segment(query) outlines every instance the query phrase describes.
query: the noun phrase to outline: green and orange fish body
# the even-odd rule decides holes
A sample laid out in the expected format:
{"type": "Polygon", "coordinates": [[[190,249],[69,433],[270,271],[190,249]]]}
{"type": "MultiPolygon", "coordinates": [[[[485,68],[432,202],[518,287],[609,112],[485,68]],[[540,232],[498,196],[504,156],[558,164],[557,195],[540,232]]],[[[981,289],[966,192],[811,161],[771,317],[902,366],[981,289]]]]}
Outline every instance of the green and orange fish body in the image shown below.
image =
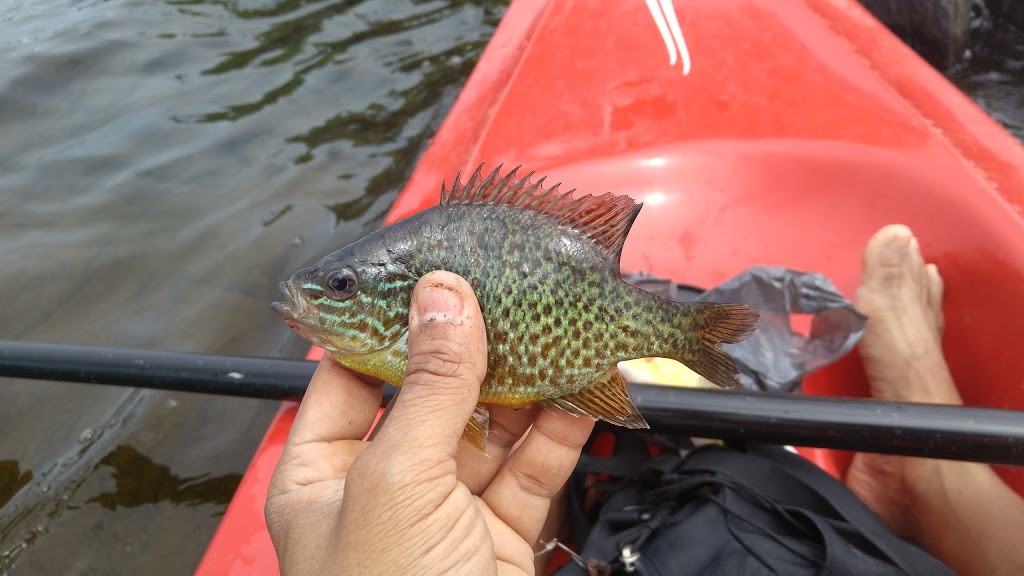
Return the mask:
{"type": "Polygon", "coordinates": [[[483,452],[487,433],[486,403],[519,407],[535,404],[632,428],[649,427],[633,403],[617,367],[618,362],[645,357],[664,357],[677,360],[718,386],[730,388],[738,384],[735,364],[717,344],[741,342],[757,328],[761,313],[741,304],[699,302],[679,303],[653,295],[622,280],[619,269],[621,248],[641,206],[626,196],[611,195],[572,197],[573,190],[562,194],[527,175],[517,178],[518,167],[500,178],[500,166],[484,178],[479,168],[464,186],[457,177],[450,190],[442,185],[440,205],[379,229],[302,270],[281,285],[287,301],[274,303],[274,309],[301,335],[351,369],[400,386],[406,371],[408,314],[412,290],[419,278],[434,270],[449,270],[468,280],[482,308],[488,343],[488,369],[480,391],[480,405],[463,438],[483,452]]]}

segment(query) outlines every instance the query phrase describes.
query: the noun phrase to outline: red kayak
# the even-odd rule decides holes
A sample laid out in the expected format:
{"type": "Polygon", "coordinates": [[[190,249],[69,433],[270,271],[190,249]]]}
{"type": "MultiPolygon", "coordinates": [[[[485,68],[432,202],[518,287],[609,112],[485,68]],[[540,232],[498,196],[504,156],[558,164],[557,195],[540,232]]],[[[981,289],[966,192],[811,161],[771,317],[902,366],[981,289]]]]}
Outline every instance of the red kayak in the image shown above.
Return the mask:
{"type": "MultiPolygon", "coordinates": [[[[438,203],[441,182],[484,161],[488,166],[521,164],[583,193],[615,192],[645,202],[621,255],[623,268],[701,286],[714,286],[756,264],[821,272],[850,298],[860,278],[860,253],[871,234],[888,223],[907,223],[919,237],[926,258],[937,263],[946,281],[944,344],[948,361],[966,404],[1024,410],[1024,356],[1017,350],[1024,318],[1024,218],[1024,147],[853,0],[641,0],[619,2],[514,0],[449,115],[390,212],[389,223],[438,203]]],[[[268,485],[298,404],[285,401],[262,442],[198,568],[200,576],[277,574],[278,566],[262,514],[268,485]]],[[[809,376],[803,390],[810,395],[865,396],[866,382],[855,354],[809,376]]],[[[799,452],[841,478],[850,458],[849,453],[803,448],[799,452]]],[[[1016,491],[1024,494],[1024,469],[997,469],[1016,491]]]]}

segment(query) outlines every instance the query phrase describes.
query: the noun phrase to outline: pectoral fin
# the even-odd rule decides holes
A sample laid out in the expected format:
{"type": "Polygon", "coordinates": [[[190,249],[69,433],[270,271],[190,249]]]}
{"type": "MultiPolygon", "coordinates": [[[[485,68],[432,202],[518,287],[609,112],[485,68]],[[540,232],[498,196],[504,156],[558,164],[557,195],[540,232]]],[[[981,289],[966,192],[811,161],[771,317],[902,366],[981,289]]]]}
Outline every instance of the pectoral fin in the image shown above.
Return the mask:
{"type": "Polygon", "coordinates": [[[621,426],[634,429],[646,429],[650,427],[632,401],[624,381],[616,368],[612,368],[602,379],[578,392],[560,397],[539,401],[542,405],[549,409],[557,408],[574,415],[600,419],[621,426]]]}
{"type": "Polygon", "coordinates": [[[486,447],[486,443],[489,427],[489,411],[484,405],[478,404],[462,435],[462,439],[483,455],[488,456],[486,447]]]}

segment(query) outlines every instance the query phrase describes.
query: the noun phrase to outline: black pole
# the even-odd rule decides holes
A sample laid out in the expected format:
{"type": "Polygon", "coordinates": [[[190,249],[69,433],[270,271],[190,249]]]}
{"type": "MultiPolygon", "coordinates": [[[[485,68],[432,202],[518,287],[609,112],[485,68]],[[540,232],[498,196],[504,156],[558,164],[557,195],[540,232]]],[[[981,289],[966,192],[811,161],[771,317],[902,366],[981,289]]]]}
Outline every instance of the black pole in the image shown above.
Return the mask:
{"type": "Polygon", "coordinates": [[[707,438],[890,454],[1019,466],[1024,466],[1024,411],[931,404],[891,402],[855,398],[823,397],[774,393],[758,393],[632,385],[631,390],[635,402],[654,430],[707,438]]]}
{"type": "Polygon", "coordinates": [[[301,397],[315,369],[315,363],[306,361],[239,356],[224,356],[164,351],[0,341],[0,376],[46,380],[53,380],[269,399],[301,397]]]}
{"type": "MultiPolygon", "coordinates": [[[[639,384],[629,384],[635,403],[655,431],[729,440],[752,440],[764,443],[825,448],[1024,466],[1024,411],[769,393],[681,388],[639,384]]],[[[0,376],[124,386],[270,399],[301,397],[316,365],[309,361],[157,351],[0,341],[0,376]]],[[[395,387],[386,386],[385,403],[394,393],[395,387]]]]}

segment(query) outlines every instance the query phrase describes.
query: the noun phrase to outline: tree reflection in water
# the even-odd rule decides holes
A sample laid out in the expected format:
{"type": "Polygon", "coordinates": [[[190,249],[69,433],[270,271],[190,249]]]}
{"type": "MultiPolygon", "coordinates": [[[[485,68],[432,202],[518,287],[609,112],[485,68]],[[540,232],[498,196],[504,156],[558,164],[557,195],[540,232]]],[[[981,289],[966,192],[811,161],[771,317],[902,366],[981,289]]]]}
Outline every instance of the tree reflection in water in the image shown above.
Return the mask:
{"type": "Polygon", "coordinates": [[[235,473],[212,477],[208,474],[180,478],[172,472],[169,467],[155,462],[129,445],[119,445],[114,451],[108,454],[100,461],[100,465],[112,468],[116,484],[113,491],[101,493],[88,499],[86,503],[94,503],[112,511],[120,507],[132,507],[163,502],[193,506],[212,503],[227,506],[243,475],[235,473]]]}
{"type": "MultiPolygon", "coordinates": [[[[370,43],[446,22],[445,33],[451,34],[451,20],[467,7],[480,8],[487,28],[496,26],[509,1],[492,0],[433,2],[413,2],[406,6],[388,4],[384,14],[362,14],[358,9],[372,3],[349,0],[330,2],[285,0],[265,8],[240,8],[237,2],[222,0],[205,2],[172,0],[168,3],[179,6],[205,4],[218,5],[235,17],[246,19],[265,19],[296,13],[294,17],[276,22],[255,36],[256,46],[229,53],[202,73],[206,76],[224,74],[251,66],[268,67],[291,64],[293,68],[287,80],[264,91],[258,98],[193,117],[190,121],[201,123],[233,121],[255,114],[298,91],[309,75],[328,66],[346,64],[358,58],[352,51],[370,43]],[[324,28],[328,19],[343,18],[359,24],[324,28]],[[317,36],[328,36],[337,29],[347,31],[343,38],[316,40],[317,36]],[[313,5],[321,5],[313,10],[303,11],[313,5]]],[[[468,76],[489,40],[489,35],[467,31],[463,42],[444,41],[426,49],[397,51],[393,58],[377,59],[396,77],[394,85],[410,85],[390,90],[386,99],[372,101],[362,109],[341,112],[301,134],[292,135],[287,142],[304,144],[307,150],[293,160],[298,164],[309,162],[318,148],[337,141],[348,141],[352,146],[380,148],[369,156],[389,159],[383,170],[369,179],[360,197],[326,206],[338,223],[362,220],[379,200],[397,193],[408,177],[417,158],[439,126],[445,98],[451,100],[468,76]],[[403,76],[413,81],[401,82],[403,76]]],[[[383,219],[389,206],[382,206],[368,220],[377,221],[383,219]]]]}

